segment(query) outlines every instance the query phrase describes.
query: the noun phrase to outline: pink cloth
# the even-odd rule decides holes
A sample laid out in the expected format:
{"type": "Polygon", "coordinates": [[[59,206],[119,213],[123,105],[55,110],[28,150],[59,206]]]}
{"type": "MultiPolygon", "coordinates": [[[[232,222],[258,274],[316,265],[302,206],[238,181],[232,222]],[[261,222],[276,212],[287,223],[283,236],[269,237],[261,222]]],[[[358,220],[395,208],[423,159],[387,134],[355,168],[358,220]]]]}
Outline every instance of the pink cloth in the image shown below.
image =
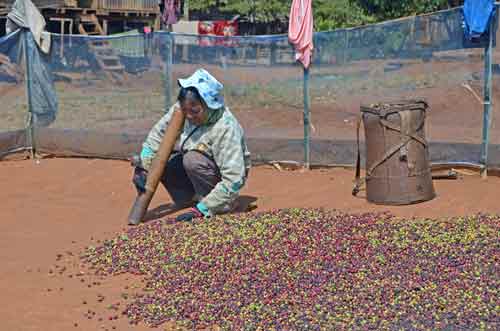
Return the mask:
{"type": "Polygon", "coordinates": [[[296,60],[300,61],[305,66],[303,67],[308,68],[310,64],[313,47],[313,23],[312,4],[312,0],[293,0],[290,12],[288,37],[290,42],[293,44],[296,50],[296,60]]]}
{"type": "Polygon", "coordinates": [[[165,0],[164,3],[164,10],[162,18],[163,22],[168,25],[177,23],[178,21],[178,16],[180,16],[180,12],[181,6],[180,0],[165,0]]]}

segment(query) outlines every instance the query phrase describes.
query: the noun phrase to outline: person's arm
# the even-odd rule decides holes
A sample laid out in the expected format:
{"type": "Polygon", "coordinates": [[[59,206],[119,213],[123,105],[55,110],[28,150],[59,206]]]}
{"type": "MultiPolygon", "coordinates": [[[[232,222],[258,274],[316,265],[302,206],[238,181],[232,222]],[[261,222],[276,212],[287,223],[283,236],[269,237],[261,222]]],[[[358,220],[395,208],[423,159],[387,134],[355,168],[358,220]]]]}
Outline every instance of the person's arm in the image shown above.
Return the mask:
{"type": "Polygon", "coordinates": [[[234,201],[238,196],[241,189],[245,183],[246,179],[246,171],[245,166],[243,144],[242,146],[243,133],[241,129],[234,125],[226,125],[225,128],[215,140],[213,145],[214,159],[219,168],[221,176],[221,180],[208,195],[203,198],[196,206],[205,216],[210,216],[215,214],[226,205],[234,201]]]}

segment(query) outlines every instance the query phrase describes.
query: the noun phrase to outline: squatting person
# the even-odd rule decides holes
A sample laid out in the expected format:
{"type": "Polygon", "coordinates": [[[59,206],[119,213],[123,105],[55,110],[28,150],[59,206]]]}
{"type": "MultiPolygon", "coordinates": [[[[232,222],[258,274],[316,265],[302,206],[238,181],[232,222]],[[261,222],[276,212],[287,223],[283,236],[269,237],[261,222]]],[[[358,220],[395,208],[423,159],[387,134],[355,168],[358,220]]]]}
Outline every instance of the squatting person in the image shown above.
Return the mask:
{"type": "Polygon", "coordinates": [[[223,86],[220,82],[204,69],[200,69],[188,78],[177,80],[180,87],[177,101],[161,119],[152,128],[142,146],[139,161],[134,170],[133,182],[140,193],[144,191],[148,172],[174,112],[182,111],[187,119],[164,171],[161,181],[178,209],[192,207],[189,211],[176,217],[180,221],[189,221],[195,218],[230,212],[238,206],[237,200],[240,191],[246,182],[250,166],[250,154],[247,147],[243,129],[235,117],[225,105],[222,92],[223,86]]]}

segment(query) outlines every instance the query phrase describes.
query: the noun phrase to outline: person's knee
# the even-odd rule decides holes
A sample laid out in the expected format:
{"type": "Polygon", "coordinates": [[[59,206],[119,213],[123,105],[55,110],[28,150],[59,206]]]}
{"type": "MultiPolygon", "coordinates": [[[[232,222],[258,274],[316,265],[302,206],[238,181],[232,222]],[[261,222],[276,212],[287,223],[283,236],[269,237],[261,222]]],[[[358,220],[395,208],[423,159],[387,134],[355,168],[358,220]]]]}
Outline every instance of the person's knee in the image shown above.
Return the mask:
{"type": "Polygon", "coordinates": [[[181,154],[175,154],[170,157],[170,158],[167,162],[167,163],[163,172],[161,179],[162,182],[169,182],[174,181],[180,177],[185,177],[186,175],[183,168],[183,162],[182,164],[183,159],[181,154]]]}
{"type": "Polygon", "coordinates": [[[214,161],[213,161],[202,153],[195,151],[191,151],[184,154],[183,165],[184,169],[192,184],[196,193],[202,197],[209,194],[221,179],[220,173],[218,168],[214,161]]]}
{"type": "Polygon", "coordinates": [[[204,167],[205,162],[206,164],[205,156],[198,152],[194,151],[190,151],[186,153],[185,153],[183,157],[183,166],[185,170],[188,174],[200,173],[204,167]]]}

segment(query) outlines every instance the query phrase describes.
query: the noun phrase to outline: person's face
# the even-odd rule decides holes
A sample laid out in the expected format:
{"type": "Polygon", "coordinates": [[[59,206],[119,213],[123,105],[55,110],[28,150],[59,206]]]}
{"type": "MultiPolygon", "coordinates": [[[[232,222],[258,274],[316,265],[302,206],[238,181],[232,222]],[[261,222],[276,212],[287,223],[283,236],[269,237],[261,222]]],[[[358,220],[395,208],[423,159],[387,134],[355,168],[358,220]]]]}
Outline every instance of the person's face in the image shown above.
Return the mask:
{"type": "Polygon", "coordinates": [[[207,117],[207,112],[205,108],[201,102],[194,100],[190,98],[186,98],[181,104],[181,108],[187,120],[191,123],[197,126],[202,125],[205,121],[207,117]]]}

